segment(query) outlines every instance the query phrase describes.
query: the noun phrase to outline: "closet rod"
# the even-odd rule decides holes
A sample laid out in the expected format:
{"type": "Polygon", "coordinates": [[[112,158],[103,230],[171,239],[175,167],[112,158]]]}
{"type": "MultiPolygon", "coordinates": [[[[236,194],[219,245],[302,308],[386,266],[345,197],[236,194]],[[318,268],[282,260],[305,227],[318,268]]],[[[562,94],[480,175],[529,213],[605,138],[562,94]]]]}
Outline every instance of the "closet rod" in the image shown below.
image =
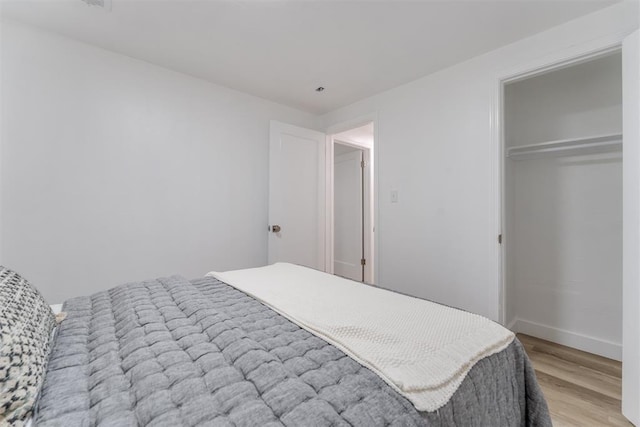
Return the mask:
{"type": "Polygon", "coordinates": [[[569,155],[589,154],[609,152],[622,150],[622,134],[611,134],[592,137],[578,138],[568,139],[527,145],[511,147],[507,149],[507,157],[517,160],[527,159],[546,154],[569,155]]]}

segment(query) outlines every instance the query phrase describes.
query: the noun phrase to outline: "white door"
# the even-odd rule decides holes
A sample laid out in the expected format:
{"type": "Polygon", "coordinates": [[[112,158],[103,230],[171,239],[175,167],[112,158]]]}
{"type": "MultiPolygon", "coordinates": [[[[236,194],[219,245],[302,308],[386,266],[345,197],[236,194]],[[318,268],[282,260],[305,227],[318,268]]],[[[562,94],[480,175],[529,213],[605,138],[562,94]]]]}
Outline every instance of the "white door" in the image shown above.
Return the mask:
{"type": "Polygon", "coordinates": [[[362,150],[355,150],[335,157],[334,170],[334,274],[359,281],[363,281],[363,269],[361,262],[363,255],[363,209],[362,154],[362,150]]]}
{"type": "Polygon", "coordinates": [[[640,425],[640,68],[639,53],[640,49],[639,32],[637,31],[623,41],[623,345],[622,368],[622,412],[634,425],[640,425]]]}
{"type": "Polygon", "coordinates": [[[269,227],[268,252],[268,264],[281,261],[298,264],[325,271],[325,199],[326,195],[325,170],[326,135],[316,131],[272,121],[270,136],[269,227]]]}

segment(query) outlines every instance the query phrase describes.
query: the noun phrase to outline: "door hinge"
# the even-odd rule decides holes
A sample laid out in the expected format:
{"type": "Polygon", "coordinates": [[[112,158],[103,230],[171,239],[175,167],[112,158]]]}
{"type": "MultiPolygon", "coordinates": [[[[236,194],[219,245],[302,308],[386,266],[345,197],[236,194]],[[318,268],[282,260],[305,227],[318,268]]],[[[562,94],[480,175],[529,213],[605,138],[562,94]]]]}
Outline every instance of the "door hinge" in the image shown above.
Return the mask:
{"type": "Polygon", "coordinates": [[[499,234],[498,237],[498,243],[501,244],[502,244],[502,234],[499,234]]]}
{"type": "Polygon", "coordinates": [[[361,162],[361,168],[365,168],[366,167],[366,163],[363,159],[361,162]]]}
{"type": "Polygon", "coordinates": [[[361,259],[361,265],[364,266],[366,265],[366,259],[362,258],[364,259],[361,259]]]}

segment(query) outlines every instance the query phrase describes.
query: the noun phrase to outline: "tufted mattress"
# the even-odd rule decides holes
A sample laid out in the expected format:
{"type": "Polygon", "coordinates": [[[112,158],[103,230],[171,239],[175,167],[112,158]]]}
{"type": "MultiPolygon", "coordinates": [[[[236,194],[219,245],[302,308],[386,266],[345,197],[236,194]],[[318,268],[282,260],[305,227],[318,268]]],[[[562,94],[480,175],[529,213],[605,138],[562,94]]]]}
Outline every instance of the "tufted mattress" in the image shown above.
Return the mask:
{"type": "Polygon", "coordinates": [[[433,412],[420,412],[369,369],[362,366],[338,349],[286,319],[251,297],[211,277],[191,281],[176,276],[124,285],[91,296],[72,299],[63,305],[68,317],[60,325],[50,359],[35,418],[36,426],[196,426],[389,426],[448,425],[471,426],[551,426],[546,404],[521,344],[516,340],[503,351],[481,360],[475,365],[447,404],[433,412]]]}

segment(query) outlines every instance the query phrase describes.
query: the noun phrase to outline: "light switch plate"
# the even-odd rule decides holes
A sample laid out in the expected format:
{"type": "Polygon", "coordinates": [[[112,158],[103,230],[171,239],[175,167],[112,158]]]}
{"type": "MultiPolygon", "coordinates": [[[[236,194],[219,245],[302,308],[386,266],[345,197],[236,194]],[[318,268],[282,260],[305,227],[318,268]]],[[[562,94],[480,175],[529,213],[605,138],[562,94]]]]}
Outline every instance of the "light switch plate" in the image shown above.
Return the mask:
{"type": "Polygon", "coordinates": [[[398,203],[398,190],[391,190],[391,194],[390,199],[391,199],[391,203],[398,203]]]}

